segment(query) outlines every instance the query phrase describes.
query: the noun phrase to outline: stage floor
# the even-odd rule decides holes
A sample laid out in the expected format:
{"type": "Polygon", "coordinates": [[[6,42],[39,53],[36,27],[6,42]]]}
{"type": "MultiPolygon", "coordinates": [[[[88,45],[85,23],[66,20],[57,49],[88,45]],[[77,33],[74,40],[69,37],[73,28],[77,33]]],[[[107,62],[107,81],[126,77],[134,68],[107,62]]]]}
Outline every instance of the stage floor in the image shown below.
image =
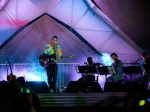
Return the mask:
{"type": "Polygon", "coordinates": [[[52,93],[42,94],[38,94],[39,99],[40,98],[44,112],[49,112],[49,110],[52,110],[56,112],[56,111],[63,112],[73,111],[74,112],[75,110],[78,111],[86,111],[91,112],[89,111],[95,112],[97,111],[96,108],[100,109],[102,112],[102,110],[107,111],[107,112],[111,110],[111,112],[113,108],[114,109],[121,111],[127,110],[125,109],[126,103],[125,105],[128,95],[128,93],[124,92],[107,92],[105,93],[52,93]]]}

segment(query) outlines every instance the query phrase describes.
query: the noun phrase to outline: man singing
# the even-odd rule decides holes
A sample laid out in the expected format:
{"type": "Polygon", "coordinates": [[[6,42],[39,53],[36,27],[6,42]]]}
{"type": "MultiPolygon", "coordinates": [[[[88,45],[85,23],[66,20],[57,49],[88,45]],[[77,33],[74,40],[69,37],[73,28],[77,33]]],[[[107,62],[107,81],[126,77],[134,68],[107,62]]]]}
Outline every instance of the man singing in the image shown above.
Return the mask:
{"type": "Polygon", "coordinates": [[[44,49],[44,54],[46,54],[50,56],[51,58],[51,63],[47,64],[49,65],[45,67],[47,75],[48,81],[49,86],[50,90],[51,93],[56,92],[56,88],[57,74],[58,67],[57,65],[57,61],[62,59],[62,51],[60,45],[58,43],[58,38],[57,36],[53,36],[50,42],[50,43],[47,44],[44,49]]]}

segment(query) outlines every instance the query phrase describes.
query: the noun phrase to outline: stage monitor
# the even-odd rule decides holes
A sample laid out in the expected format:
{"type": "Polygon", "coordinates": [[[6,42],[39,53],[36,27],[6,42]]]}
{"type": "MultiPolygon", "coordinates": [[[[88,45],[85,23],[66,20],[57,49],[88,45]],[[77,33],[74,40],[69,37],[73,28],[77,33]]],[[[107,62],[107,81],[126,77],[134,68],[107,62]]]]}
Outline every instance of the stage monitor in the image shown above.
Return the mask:
{"type": "Polygon", "coordinates": [[[27,81],[27,83],[32,91],[36,92],[37,93],[49,93],[49,88],[45,81],[27,81]]]}

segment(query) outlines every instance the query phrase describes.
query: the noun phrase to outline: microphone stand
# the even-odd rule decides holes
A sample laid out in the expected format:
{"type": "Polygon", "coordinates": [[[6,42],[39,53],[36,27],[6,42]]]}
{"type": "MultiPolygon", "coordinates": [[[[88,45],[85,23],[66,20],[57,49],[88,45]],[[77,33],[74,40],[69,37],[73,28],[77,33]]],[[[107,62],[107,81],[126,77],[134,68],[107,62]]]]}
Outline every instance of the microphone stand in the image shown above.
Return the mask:
{"type": "Polygon", "coordinates": [[[6,65],[7,77],[8,75],[8,63],[7,61],[6,65]]]}

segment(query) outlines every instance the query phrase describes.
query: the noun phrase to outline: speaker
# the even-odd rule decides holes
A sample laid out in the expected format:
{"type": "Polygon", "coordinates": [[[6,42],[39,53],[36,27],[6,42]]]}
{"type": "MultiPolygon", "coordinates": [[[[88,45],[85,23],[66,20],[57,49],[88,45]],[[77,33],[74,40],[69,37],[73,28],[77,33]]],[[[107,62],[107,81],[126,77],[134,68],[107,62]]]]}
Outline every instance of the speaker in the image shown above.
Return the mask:
{"type": "Polygon", "coordinates": [[[27,81],[27,83],[31,90],[37,93],[49,93],[49,88],[45,81],[27,81]]]}
{"type": "Polygon", "coordinates": [[[126,92],[137,93],[146,93],[148,90],[148,82],[139,82],[133,81],[129,81],[124,83],[125,90],[126,92]]]}
{"type": "Polygon", "coordinates": [[[96,93],[103,92],[101,87],[98,82],[93,82],[79,81],[70,81],[68,85],[67,84],[66,93],[96,93]]]}
{"type": "Polygon", "coordinates": [[[123,92],[124,90],[124,86],[123,82],[105,82],[104,88],[104,92],[123,92]]]}
{"type": "Polygon", "coordinates": [[[86,92],[91,93],[99,93],[103,92],[103,91],[99,83],[94,81],[90,82],[87,82],[86,85],[86,92]]]}
{"type": "Polygon", "coordinates": [[[75,81],[70,81],[67,86],[66,90],[64,91],[67,93],[76,93],[80,92],[81,88],[81,86],[79,86],[79,82],[75,81]]]}

